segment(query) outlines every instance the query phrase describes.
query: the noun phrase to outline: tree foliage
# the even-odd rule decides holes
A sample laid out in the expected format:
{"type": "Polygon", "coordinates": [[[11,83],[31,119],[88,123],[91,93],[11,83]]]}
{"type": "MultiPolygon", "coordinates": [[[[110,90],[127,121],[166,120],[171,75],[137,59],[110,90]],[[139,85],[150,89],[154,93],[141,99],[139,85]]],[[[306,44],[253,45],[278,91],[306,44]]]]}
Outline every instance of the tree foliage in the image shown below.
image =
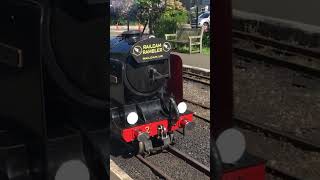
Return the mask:
{"type": "Polygon", "coordinates": [[[174,29],[174,31],[177,24],[181,24],[187,22],[187,12],[180,1],[178,0],[135,0],[134,2],[135,6],[137,19],[141,22],[148,22],[149,28],[149,33],[152,34],[163,34],[163,31],[167,31],[164,29],[174,29]]]}

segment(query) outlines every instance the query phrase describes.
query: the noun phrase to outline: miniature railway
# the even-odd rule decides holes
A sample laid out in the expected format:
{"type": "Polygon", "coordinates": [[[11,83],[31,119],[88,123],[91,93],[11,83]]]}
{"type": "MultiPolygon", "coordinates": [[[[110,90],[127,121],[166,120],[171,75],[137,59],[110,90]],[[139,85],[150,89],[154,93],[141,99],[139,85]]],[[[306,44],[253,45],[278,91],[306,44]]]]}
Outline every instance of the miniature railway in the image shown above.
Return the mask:
{"type": "Polygon", "coordinates": [[[295,45],[282,42],[256,35],[234,30],[233,33],[233,53],[239,56],[256,60],[261,61],[279,66],[282,66],[300,72],[308,73],[308,74],[320,77],[320,51],[295,45]],[[260,47],[255,49],[243,47],[241,44],[242,41],[253,42],[254,46],[260,47]],[[259,50],[259,48],[267,48],[274,53],[267,53],[259,50]],[[298,62],[291,57],[299,57],[300,59],[298,62]],[[314,68],[314,64],[318,64],[318,68],[314,68]]]}
{"type": "Polygon", "coordinates": [[[315,68],[310,67],[299,64],[286,61],[278,57],[274,56],[272,56],[257,52],[257,51],[247,49],[239,47],[233,47],[233,51],[237,56],[253,59],[259,61],[261,61],[279,66],[285,67],[296,71],[305,73],[318,77],[320,77],[320,70],[315,68]]]}
{"type": "MultiPolygon", "coordinates": [[[[310,67],[292,62],[289,60],[284,60],[279,56],[268,55],[263,53],[236,45],[233,48],[233,52],[237,55],[257,61],[264,61],[264,62],[281,66],[303,73],[307,73],[315,76],[320,77],[320,69],[310,67]]],[[[300,56],[308,56],[314,58],[320,62],[320,51],[295,45],[293,45],[278,41],[260,36],[247,33],[239,31],[233,30],[233,39],[239,39],[243,40],[252,41],[261,45],[266,46],[270,46],[273,48],[277,48],[281,51],[286,51],[292,54],[300,56]]],[[[247,126],[251,128],[265,133],[278,139],[282,139],[292,143],[292,144],[303,147],[309,149],[320,151],[320,144],[314,143],[309,140],[304,139],[296,136],[289,133],[277,130],[261,124],[256,123],[253,121],[242,118],[235,117],[235,121],[239,125],[243,126],[247,126]]]]}
{"type": "MultiPolygon", "coordinates": [[[[309,140],[298,137],[289,133],[284,132],[253,121],[244,118],[234,117],[234,121],[237,126],[244,129],[248,129],[250,131],[257,132],[261,132],[266,136],[270,138],[291,143],[291,144],[304,150],[307,150],[320,151],[320,144],[317,144],[309,141],[309,140]]],[[[269,165],[267,165],[266,168],[267,172],[273,176],[285,179],[295,180],[300,178],[294,177],[294,176],[280,170],[269,165]]],[[[184,99],[184,101],[206,109],[211,109],[208,107],[203,105],[196,102],[190,100],[184,99]]],[[[194,116],[206,122],[210,123],[210,119],[194,114],[194,116]]]]}
{"type": "Polygon", "coordinates": [[[241,127],[252,130],[256,132],[263,132],[265,135],[281,141],[284,141],[292,143],[294,145],[303,149],[311,150],[320,152],[320,144],[315,143],[303,138],[299,137],[283,131],[278,130],[262,124],[261,123],[257,123],[251,120],[246,119],[241,117],[241,118],[235,116],[234,118],[234,122],[240,127],[241,127]]]}
{"type": "Polygon", "coordinates": [[[184,101],[195,105],[201,107],[205,109],[210,109],[210,107],[196,102],[188,99],[184,99],[184,101]]]}
{"type": "Polygon", "coordinates": [[[210,86],[210,77],[206,76],[200,75],[197,74],[184,71],[183,74],[183,78],[188,80],[192,80],[191,81],[199,83],[210,86]]]}
{"type": "MultiPolygon", "coordinates": [[[[210,107],[200,104],[191,100],[185,99],[184,100],[185,102],[190,103],[194,105],[198,106],[207,110],[210,110],[210,107]]],[[[210,123],[210,119],[204,117],[196,114],[193,114],[193,116],[206,122],[210,123]]]]}
{"type": "Polygon", "coordinates": [[[233,30],[233,38],[241,39],[246,40],[253,41],[257,43],[269,46],[283,50],[295,54],[302,54],[311,57],[315,58],[319,58],[320,56],[320,51],[313,49],[307,48],[300,46],[286,43],[268,38],[259,35],[255,35],[248,33],[235,30],[233,30]]]}
{"type": "MultiPolygon", "coordinates": [[[[283,131],[278,130],[274,128],[269,127],[260,123],[257,123],[251,120],[246,119],[241,117],[238,117],[234,116],[234,120],[237,125],[241,127],[249,128],[249,129],[265,133],[267,135],[282,141],[284,140],[293,144],[299,147],[306,149],[318,151],[320,152],[320,144],[315,143],[308,140],[291,134],[283,131]]],[[[184,101],[206,109],[210,109],[210,107],[206,106],[190,100],[184,99],[184,101]]],[[[201,116],[195,114],[194,116],[207,122],[211,122],[209,121],[211,120],[201,116]]]]}
{"type": "MultiPolygon", "coordinates": [[[[305,148],[309,147],[309,149],[316,150],[314,149],[319,150],[319,145],[311,143],[306,140],[291,135],[271,128],[254,122],[249,120],[234,118],[234,121],[238,127],[248,129],[251,131],[258,132],[263,132],[266,136],[277,139],[277,140],[286,141],[292,143],[301,147],[305,148]]],[[[293,180],[297,180],[300,178],[294,177],[294,176],[280,170],[269,165],[266,165],[266,169],[268,173],[272,175],[283,179],[293,180]]],[[[201,116],[195,115],[194,116],[196,117],[210,123],[210,119],[201,116]]]]}
{"type": "MultiPolygon", "coordinates": [[[[261,133],[263,133],[266,137],[277,140],[281,142],[287,142],[303,150],[307,150],[318,151],[320,150],[320,144],[317,144],[310,141],[293,135],[289,133],[284,132],[267,126],[247,119],[236,117],[234,117],[234,121],[237,126],[242,129],[246,129],[252,132],[261,133]]],[[[288,179],[292,180],[301,179],[272,166],[267,164],[266,167],[267,172],[272,175],[284,179],[288,179]]]]}
{"type": "MultiPolygon", "coordinates": [[[[201,172],[205,174],[206,176],[210,177],[210,168],[204,165],[203,164],[184,153],[177,149],[171,146],[168,146],[168,147],[166,150],[171,154],[178,158],[183,160],[184,161],[189,165],[201,172]]],[[[145,158],[141,155],[137,155],[136,157],[144,164],[150,168],[154,173],[164,179],[169,180],[173,180],[173,178],[171,177],[162,170],[161,169],[161,168],[157,166],[150,161],[145,158]]]]}
{"type": "Polygon", "coordinates": [[[184,74],[189,74],[187,75],[195,76],[199,78],[204,78],[202,79],[210,80],[210,77],[209,76],[205,76],[200,74],[192,73],[194,72],[183,71],[184,74]]]}

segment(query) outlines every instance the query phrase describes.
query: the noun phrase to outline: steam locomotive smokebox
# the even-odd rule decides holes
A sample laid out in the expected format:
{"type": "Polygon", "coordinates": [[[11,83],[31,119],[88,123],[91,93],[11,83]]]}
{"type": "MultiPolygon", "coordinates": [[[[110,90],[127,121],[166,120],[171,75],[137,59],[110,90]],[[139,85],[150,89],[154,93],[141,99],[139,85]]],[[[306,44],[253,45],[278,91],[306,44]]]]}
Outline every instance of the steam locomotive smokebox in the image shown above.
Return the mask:
{"type": "Polygon", "coordinates": [[[105,32],[107,3],[99,0],[72,0],[68,1],[58,0],[47,1],[43,0],[1,0],[0,5],[0,83],[1,87],[0,96],[0,123],[15,123],[19,126],[18,130],[26,132],[24,139],[28,146],[32,144],[33,150],[28,152],[32,154],[32,161],[36,163],[38,167],[39,179],[45,179],[41,167],[47,167],[49,135],[51,140],[56,138],[52,136],[53,130],[63,129],[67,126],[78,130],[81,135],[76,136],[77,141],[82,141],[88,131],[100,129],[108,129],[108,125],[105,121],[108,95],[107,87],[108,81],[106,77],[107,70],[105,32]],[[85,121],[90,121],[93,129],[82,128],[85,121]]]}
{"type": "Polygon", "coordinates": [[[170,57],[171,47],[170,43],[162,39],[156,38],[142,38],[138,32],[132,31],[122,33],[122,35],[110,40],[110,62],[111,66],[110,79],[110,92],[112,100],[122,104],[128,103],[128,99],[151,97],[158,93],[161,88],[165,88],[166,79],[170,77],[170,57]]]}

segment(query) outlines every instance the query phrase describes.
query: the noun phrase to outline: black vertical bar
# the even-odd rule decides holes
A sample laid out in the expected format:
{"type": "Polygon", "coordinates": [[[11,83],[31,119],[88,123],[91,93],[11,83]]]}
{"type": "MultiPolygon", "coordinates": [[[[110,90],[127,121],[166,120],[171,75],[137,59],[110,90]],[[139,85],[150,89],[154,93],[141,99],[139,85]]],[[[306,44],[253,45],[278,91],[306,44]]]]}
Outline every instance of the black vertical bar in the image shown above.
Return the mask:
{"type": "Polygon", "coordinates": [[[127,14],[127,31],[129,31],[129,14],[127,14]]]}
{"type": "Polygon", "coordinates": [[[215,18],[211,21],[212,31],[211,37],[213,37],[213,48],[211,64],[211,70],[214,87],[211,88],[213,113],[211,128],[211,133],[215,139],[224,129],[229,128],[233,126],[232,116],[233,110],[233,91],[232,58],[232,19],[231,0],[224,0],[222,1],[214,1],[214,5],[211,4],[214,13],[211,17],[215,18]]]}
{"type": "Polygon", "coordinates": [[[196,5],[196,28],[198,28],[198,17],[199,15],[198,12],[199,14],[198,9],[198,4],[199,6],[198,0],[197,0],[196,5]]]}

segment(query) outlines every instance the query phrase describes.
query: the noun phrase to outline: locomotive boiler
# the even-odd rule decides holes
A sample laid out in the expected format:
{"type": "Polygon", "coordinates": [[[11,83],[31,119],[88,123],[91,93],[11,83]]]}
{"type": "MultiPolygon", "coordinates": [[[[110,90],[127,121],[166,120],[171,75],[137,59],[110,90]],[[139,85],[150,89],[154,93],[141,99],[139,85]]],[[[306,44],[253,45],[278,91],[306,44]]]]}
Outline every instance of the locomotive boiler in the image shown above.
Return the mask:
{"type": "Polygon", "coordinates": [[[187,110],[187,105],[182,100],[182,63],[179,56],[171,54],[171,44],[161,39],[150,36],[144,36],[138,31],[127,31],[121,35],[110,40],[110,97],[111,103],[110,112],[111,128],[115,134],[127,143],[138,143],[139,153],[149,154],[157,150],[162,149],[175,141],[172,133],[178,129],[182,128],[185,132],[192,129],[194,125],[192,119],[193,113],[187,110]]]}

